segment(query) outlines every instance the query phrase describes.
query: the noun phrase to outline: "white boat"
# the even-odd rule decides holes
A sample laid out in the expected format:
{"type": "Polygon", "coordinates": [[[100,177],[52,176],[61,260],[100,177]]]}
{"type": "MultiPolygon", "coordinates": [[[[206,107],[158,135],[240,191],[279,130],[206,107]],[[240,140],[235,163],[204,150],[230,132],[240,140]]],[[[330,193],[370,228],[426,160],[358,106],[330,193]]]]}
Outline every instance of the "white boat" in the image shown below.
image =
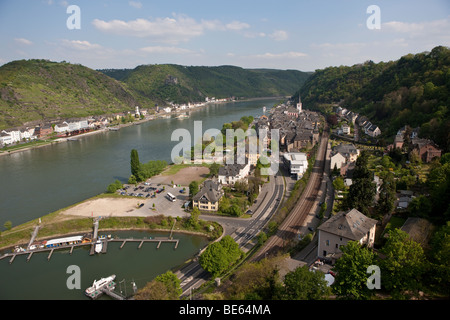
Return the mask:
{"type": "Polygon", "coordinates": [[[103,246],[103,242],[101,240],[97,240],[96,245],[95,243],[95,247],[94,249],[96,253],[100,253],[102,250],[103,246]]]}
{"type": "Polygon", "coordinates": [[[104,278],[99,279],[101,280],[94,280],[92,286],[86,289],[85,292],[86,295],[92,298],[96,298],[97,296],[101,295],[103,287],[104,288],[106,288],[111,291],[115,289],[115,284],[114,280],[116,276],[117,275],[111,275],[111,276],[104,278]]]}

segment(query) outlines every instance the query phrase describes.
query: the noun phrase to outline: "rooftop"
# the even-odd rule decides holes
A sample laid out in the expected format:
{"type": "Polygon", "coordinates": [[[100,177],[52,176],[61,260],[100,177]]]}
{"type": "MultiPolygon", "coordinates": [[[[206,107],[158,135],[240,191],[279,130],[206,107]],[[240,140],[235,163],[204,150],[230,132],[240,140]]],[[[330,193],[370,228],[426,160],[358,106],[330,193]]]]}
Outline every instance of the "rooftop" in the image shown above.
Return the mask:
{"type": "Polygon", "coordinates": [[[367,217],[356,209],[352,209],[348,211],[344,211],[340,212],[333,216],[324,223],[318,227],[318,230],[326,232],[340,236],[349,239],[358,241],[365,236],[368,232],[378,221],[367,217]]]}

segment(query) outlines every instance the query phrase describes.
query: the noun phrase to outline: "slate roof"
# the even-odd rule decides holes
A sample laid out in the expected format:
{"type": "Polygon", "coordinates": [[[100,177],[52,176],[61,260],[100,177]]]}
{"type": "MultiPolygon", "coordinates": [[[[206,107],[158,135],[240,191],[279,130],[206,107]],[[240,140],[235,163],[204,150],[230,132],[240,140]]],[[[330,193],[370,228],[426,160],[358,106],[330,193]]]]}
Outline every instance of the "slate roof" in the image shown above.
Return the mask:
{"type": "Polygon", "coordinates": [[[228,164],[224,166],[219,168],[219,170],[218,175],[222,176],[231,177],[229,176],[234,177],[238,175],[239,175],[240,171],[247,165],[245,164],[228,164]]]}
{"type": "Polygon", "coordinates": [[[340,212],[333,216],[317,228],[318,230],[326,232],[333,234],[352,240],[358,241],[364,237],[369,231],[378,221],[367,217],[356,209],[352,209],[348,211],[344,211],[340,212]]]}
{"type": "Polygon", "coordinates": [[[198,201],[203,198],[210,202],[217,202],[222,197],[222,193],[220,184],[211,180],[206,180],[202,188],[193,198],[194,201],[198,201]]]}

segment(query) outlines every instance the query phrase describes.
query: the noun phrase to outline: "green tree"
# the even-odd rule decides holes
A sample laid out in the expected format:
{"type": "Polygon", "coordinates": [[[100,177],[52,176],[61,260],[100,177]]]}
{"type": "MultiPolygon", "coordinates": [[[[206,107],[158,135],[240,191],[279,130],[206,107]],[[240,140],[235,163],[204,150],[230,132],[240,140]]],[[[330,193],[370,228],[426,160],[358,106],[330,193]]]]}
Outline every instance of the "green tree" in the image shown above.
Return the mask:
{"type": "Polygon", "coordinates": [[[425,270],[425,256],[422,247],[416,242],[411,239],[407,233],[399,229],[395,229],[388,232],[388,239],[381,251],[385,257],[380,263],[383,286],[392,294],[394,298],[401,298],[404,291],[418,291],[421,287],[421,282],[422,276],[425,270]]]}
{"type": "Polygon", "coordinates": [[[448,220],[450,216],[450,163],[447,162],[441,165],[438,163],[437,167],[433,168],[430,172],[428,176],[427,183],[431,190],[430,194],[432,203],[432,208],[431,213],[435,216],[439,217],[443,220],[448,220]]]}
{"type": "Polygon", "coordinates": [[[447,222],[444,226],[440,227],[433,235],[430,241],[431,249],[429,253],[430,268],[424,276],[426,283],[433,291],[448,295],[450,291],[450,222],[447,222]]]}
{"type": "Polygon", "coordinates": [[[115,182],[108,185],[107,189],[107,193],[114,193],[119,189],[123,188],[123,184],[118,180],[115,180],[115,182]]]}
{"type": "Polygon", "coordinates": [[[368,276],[367,272],[367,268],[375,263],[375,256],[371,249],[360,245],[358,241],[350,241],[344,246],[340,247],[343,254],[336,262],[334,270],[338,273],[332,286],[332,290],[339,298],[346,299],[365,300],[370,298],[373,294],[373,290],[369,290],[367,286],[367,280],[368,276]]]}
{"type": "Polygon", "coordinates": [[[181,283],[180,279],[171,271],[167,271],[167,272],[156,277],[155,280],[160,282],[164,284],[166,286],[170,300],[177,300],[182,293],[182,290],[180,285],[181,283]]]}
{"type": "Polygon", "coordinates": [[[340,177],[335,178],[333,182],[333,186],[335,190],[339,190],[341,191],[345,189],[345,185],[344,180],[343,178],[339,176],[340,177]]]}
{"type": "Polygon", "coordinates": [[[218,175],[218,173],[220,168],[220,164],[216,163],[214,163],[209,166],[210,174],[210,176],[213,176],[217,177],[218,175]]]}
{"type": "Polygon", "coordinates": [[[12,227],[12,222],[9,220],[4,223],[4,227],[6,230],[10,230],[12,227]]]}
{"type": "Polygon", "coordinates": [[[138,152],[136,149],[132,149],[131,152],[130,158],[131,158],[130,162],[131,168],[131,174],[135,176],[137,178],[139,178],[140,168],[141,170],[141,164],[139,160],[139,157],[138,152]]]}
{"type": "Polygon", "coordinates": [[[328,286],[323,273],[321,272],[310,272],[307,266],[299,267],[295,270],[286,274],[284,282],[283,298],[290,300],[320,300],[326,298],[331,294],[331,290],[328,286]]]}
{"type": "Polygon", "coordinates": [[[135,176],[134,175],[130,175],[129,179],[128,180],[128,184],[137,184],[137,180],[135,176]]]}
{"type": "Polygon", "coordinates": [[[191,200],[199,191],[199,185],[197,181],[192,181],[189,185],[189,193],[191,200]]]}
{"type": "Polygon", "coordinates": [[[147,284],[144,288],[140,289],[134,297],[137,300],[178,300],[180,295],[182,294],[182,290],[180,285],[180,281],[176,275],[173,272],[169,271],[164,274],[158,276],[153,280],[147,284]]]}
{"type": "Polygon", "coordinates": [[[368,155],[366,151],[363,151],[357,160],[354,171],[352,184],[349,189],[349,192],[344,202],[345,208],[349,209],[356,208],[361,212],[366,215],[368,214],[368,207],[371,206],[376,192],[376,187],[373,181],[373,174],[369,171],[368,166],[368,155]]]}
{"type": "Polygon", "coordinates": [[[209,272],[215,277],[221,274],[225,271],[234,263],[239,259],[242,253],[238,245],[231,237],[228,235],[224,237],[218,242],[215,242],[208,246],[206,250],[202,254],[199,258],[199,262],[203,269],[209,272]]]}
{"type": "Polygon", "coordinates": [[[198,222],[200,214],[198,207],[194,207],[191,212],[191,215],[188,221],[189,225],[190,225],[195,228],[196,227],[198,226],[198,222]]]}
{"type": "Polygon", "coordinates": [[[385,176],[384,174],[383,182],[380,189],[379,199],[377,203],[377,211],[381,214],[387,214],[392,212],[394,208],[395,204],[396,196],[395,191],[396,193],[396,186],[393,174],[389,172],[385,176]]]}

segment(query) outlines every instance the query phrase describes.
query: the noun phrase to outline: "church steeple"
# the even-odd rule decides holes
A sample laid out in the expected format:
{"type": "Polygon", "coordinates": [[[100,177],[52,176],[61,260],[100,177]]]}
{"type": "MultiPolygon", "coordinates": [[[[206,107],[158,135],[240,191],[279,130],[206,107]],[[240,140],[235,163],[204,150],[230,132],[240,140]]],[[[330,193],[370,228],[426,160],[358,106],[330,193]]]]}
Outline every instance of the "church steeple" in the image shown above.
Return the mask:
{"type": "Polygon", "coordinates": [[[299,97],[299,102],[297,103],[297,107],[298,113],[301,113],[302,111],[302,104],[300,94],[299,97]]]}

